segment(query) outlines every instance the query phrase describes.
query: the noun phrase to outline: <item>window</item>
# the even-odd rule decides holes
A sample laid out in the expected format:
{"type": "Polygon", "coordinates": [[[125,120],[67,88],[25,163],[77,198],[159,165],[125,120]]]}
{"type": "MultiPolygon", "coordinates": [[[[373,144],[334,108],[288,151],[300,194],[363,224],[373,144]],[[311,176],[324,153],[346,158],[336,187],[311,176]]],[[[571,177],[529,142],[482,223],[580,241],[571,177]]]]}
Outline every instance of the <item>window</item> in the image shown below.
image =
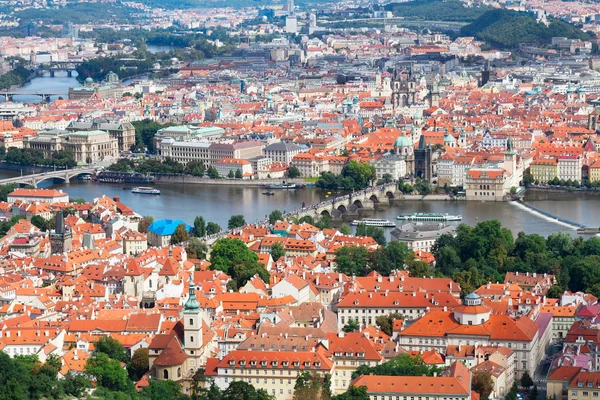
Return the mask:
{"type": "Polygon", "coordinates": [[[165,379],[165,380],[169,379],[169,376],[168,371],[169,370],[165,369],[163,371],[163,379],[165,379]]]}
{"type": "Polygon", "coordinates": [[[181,377],[181,368],[179,367],[177,371],[177,376],[180,377],[181,377]]]}
{"type": "Polygon", "coordinates": [[[584,391],[582,394],[582,395],[587,397],[589,394],[587,391],[584,391]]]}

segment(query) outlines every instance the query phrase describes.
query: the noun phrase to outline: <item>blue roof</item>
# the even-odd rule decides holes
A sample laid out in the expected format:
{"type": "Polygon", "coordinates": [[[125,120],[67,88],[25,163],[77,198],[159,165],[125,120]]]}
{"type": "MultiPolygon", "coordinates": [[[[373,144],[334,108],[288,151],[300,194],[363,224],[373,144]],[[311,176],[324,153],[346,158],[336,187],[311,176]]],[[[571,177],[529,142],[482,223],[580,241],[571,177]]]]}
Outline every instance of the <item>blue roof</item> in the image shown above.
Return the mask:
{"type": "Polygon", "coordinates": [[[173,235],[178,225],[182,224],[185,225],[188,232],[192,230],[192,227],[181,220],[164,219],[164,220],[155,221],[148,227],[148,231],[150,231],[155,234],[161,236],[173,235]]]}

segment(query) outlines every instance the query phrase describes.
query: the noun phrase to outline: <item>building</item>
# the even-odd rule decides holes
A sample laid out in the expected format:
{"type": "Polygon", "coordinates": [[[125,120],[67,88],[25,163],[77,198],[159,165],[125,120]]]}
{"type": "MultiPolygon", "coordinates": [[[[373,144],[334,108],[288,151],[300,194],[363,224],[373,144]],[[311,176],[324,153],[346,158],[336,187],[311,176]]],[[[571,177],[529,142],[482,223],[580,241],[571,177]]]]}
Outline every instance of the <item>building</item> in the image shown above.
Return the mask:
{"type": "Polygon", "coordinates": [[[119,151],[129,151],[131,147],[135,144],[135,127],[129,122],[105,122],[101,121],[87,122],[83,122],[73,121],[67,126],[66,130],[71,132],[101,130],[109,133],[110,137],[117,140],[119,151]]]}
{"type": "Polygon", "coordinates": [[[265,147],[263,151],[265,156],[270,158],[274,162],[279,162],[287,164],[291,164],[293,158],[302,151],[301,147],[293,143],[280,142],[278,143],[274,143],[265,147]]]}
{"type": "Polygon", "coordinates": [[[422,179],[431,182],[433,174],[432,161],[432,150],[430,145],[426,145],[425,136],[421,136],[419,142],[417,149],[414,150],[415,167],[414,176],[422,179]]]}
{"type": "Polygon", "coordinates": [[[70,226],[65,226],[64,219],[62,210],[56,213],[56,226],[54,231],[50,233],[51,253],[55,254],[69,253],[72,249],[72,232],[70,226]]]}
{"type": "Polygon", "coordinates": [[[544,159],[537,159],[533,160],[530,164],[530,174],[532,175],[534,182],[545,183],[559,176],[559,171],[557,159],[553,158],[548,158],[544,159]]]}
{"type": "Polygon", "coordinates": [[[238,170],[241,172],[243,178],[249,178],[253,175],[252,164],[251,162],[243,159],[224,158],[217,161],[214,166],[218,172],[220,177],[226,177],[231,174],[229,173],[236,174],[238,170]]]}
{"type": "Polygon", "coordinates": [[[375,168],[376,174],[377,179],[383,179],[383,175],[388,175],[395,181],[403,179],[407,174],[407,166],[406,162],[402,157],[395,154],[387,154],[382,157],[371,161],[371,165],[375,168]]]}
{"type": "Polygon", "coordinates": [[[430,252],[436,241],[441,235],[447,234],[455,236],[456,228],[457,227],[444,224],[445,223],[427,224],[420,222],[413,222],[411,223],[407,223],[391,231],[391,236],[393,240],[405,243],[411,250],[415,251],[420,250],[430,252]]]}
{"type": "Polygon", "coordinates": [[[25,136],[23,140],[23,145],[25,149],[37,149],[43,151],[45,157],[50,158],[52,154],[56,151],[68,149],[73,152],[75,160],[79,163],[91,163],[99,161],[115,159],[119,157],[118,139],[113,139],[107,131],[93,130],[91,131],[79,131],[75,132],[57,131],[48,131],[40,132],[35,136],[25,136]]]}
{"type": "Polygon", "coordinates": [[[352,386],[357,387],[365,386],[370,400],[405,399],[453,400],[471,400],[471,379],[472,375],[468,368],[459,361],[453,363],[444,371],[438,376],[429,377],[427,376],[378,376],[374,375],[362,376],[352,382],[352,386]]]}
{"type": "Polygon", "coordinates": [[[235,159],[242,159],[247,160],[261,155],[264,147],[264,143],[257,141],[245,141],[228,144],[229,143],[212,143],[209,147],[209,157],[211,165],[213,165],[219,160],[224,158],[235,159]]]}
{"type": "Polygon", "coordinates": [[[566,155],[564,156],[560,156],[557,158],[558,162],[558,174],[559,179],[567,181],[568,180],[582,182],[582,160],[581,156],[576,155],[570,156],[566,155]]]}
{"type": "Polygon", "coordinates": [[[600,394],[600,372],[595,372],[579,371],[568,384],[568,400],[590,400],[597,399],[600,394]]]}
{"type": "Polygon", "coordinates": [[[123,245],[123,254],[134,255],[139,254],[147,250],[148,244],[148,240],[146,235],[142,233],[134,231],[130,231],[122,235],[123,245]]]}
{"type": "Polygon", "coordinates": [[[287,15],[285,21],[285,32],[294,34],[298,32],[298,24],[297,17],[294,15],[287,15]]]}
{"type": "Polygon", "coordinates": [[[392,103],[394,108],[404,107],[408,107],[412,105],[416,102],[416,95],[417,81],[413,73],[411,64],[410,70],[406,79],[402,79],[397,69],[394,72],[392,83],[392,103]]]}
{"type": "Polygon", "coordinates": [[[591,182],[595,182],[600,181],[600,160],[599,160],[590,165],[589,168],[589,181],[591,182]]]}
{"type": "Polygon", "coordinates": [[[32,257],[38,257],[40,254],[40,238],[35,236],[21,236],[21,235],[13,239],[10,245],[10,251],[22,253],[32,257]]]}
{"type": "Polygon", "coordinates": [[[551,326],[542,326],[525,316],[515,318],[502,314],[493,314],[491,308],[483,304],[480,296],[472,292],[464,298],[463,305],[455,308],[451,311],[430,311],[399,333],[398,342],[404,349],[420,351],[437,349],[440,353],[444,353],[448,346],[467,346],[477,344],[487,346],[491,345],[508,347],[516,352],[516,374],[519,379],[526,370],[532,377],[537,366],[543,358],[546,346],[549,342],[551,335],[551,326]]]}
{"type": "Polygon", "coordinates": [[[147,234],[148,242],[149,246],[160,247],[167,246],[171,244],[171,238],[175,231],[178,225],[184,225],[189,233],[192,230],[191,226],[180,220],[165,219],[153,222],[148,228],[147,234]]]}
{"type": "Polygon", "coordinates": [[[504,197],[507,192],[505,185],[506,179],[506,170],[499,168],[472,168],[467,173],[465,184],[466,199],[469,200],[496,201],[504,201],[504,197]]]}
{"type": "Polygon", "coordinates": [[[211,159],[209,151],[210,143],[207,141],[177,141],[176,139],[169,137],[165,137],[160,143],[158,147],[158,153],[163,159],[170,158],[185,165],[189,162],[200,162],[206,169],[211,165],[210,161],[211,159]]]}
{"type": "Polygon", "coordinates": [[[18,201],[26,203],[44,202],[49,204],[60,203],[69,203],[69,195],[61,190],[47,189],[23,189],[16,189],[7,196],[7,201],[12,204],[18,201]]]}

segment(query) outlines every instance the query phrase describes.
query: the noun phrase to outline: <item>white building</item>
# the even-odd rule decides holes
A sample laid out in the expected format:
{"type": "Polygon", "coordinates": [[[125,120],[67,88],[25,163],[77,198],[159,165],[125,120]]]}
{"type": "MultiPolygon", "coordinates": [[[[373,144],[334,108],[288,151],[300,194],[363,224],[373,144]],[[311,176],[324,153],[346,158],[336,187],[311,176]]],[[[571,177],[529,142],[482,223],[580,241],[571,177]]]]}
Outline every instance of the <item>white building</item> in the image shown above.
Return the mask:
{"type": "Polygon", "coordinates": [[[297,145],[293,143],[278,142],[280,143],[274,143],[264,148],[264,155],[269,158],[274,162],[281,162],[289,165],[294,157],[303,150],[297,145]]]}
{"type": "Polygon", "coordinates": [[[401,157],[397,155],[393,154],[394,155],[387,155],[378,159],[372,161],[371,164],[375,167],[377,179],[382,179],[383,175],[387,174],[391,175],[393,180],[399,180],[405,177],[407,173],[406,166],[406,161],[401,157]]]}
{"type": "Polygon", "coordinates": [[[577,155],[570,156],[567,155],[558,157],[558,165],[559,179],[569,180],[581,182],[582,178],[582,158],[577,155]]]}

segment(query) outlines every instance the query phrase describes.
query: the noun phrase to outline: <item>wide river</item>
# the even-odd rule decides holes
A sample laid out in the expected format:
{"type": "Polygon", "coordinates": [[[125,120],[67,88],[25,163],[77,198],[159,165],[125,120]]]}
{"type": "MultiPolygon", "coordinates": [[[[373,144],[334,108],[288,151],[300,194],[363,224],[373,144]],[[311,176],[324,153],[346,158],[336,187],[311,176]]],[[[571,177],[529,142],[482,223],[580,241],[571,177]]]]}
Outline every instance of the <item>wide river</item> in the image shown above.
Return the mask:
{"type": "MultiPolygon", "coordinates": [[[[73,180],[70,184],[52,184],[47,182],[41,186],[48,186],[68,192],[72,198],[83,198],[89,202],[103,195],[116,197],[142,215],[152,215],[156,219],[170,218],[183,220],[191,224],[197,214],[224,227],[232,214],[243,214],[248,222],[261,220],[274,209],[286,211],[321,201],[328,196],[327,192],[313,188],[284,191],[275,191],[275,196],[266,196],[261,193],[265,190],[257,187],[233,186],[164,184],[156,186],[162,191],[160,196],[136,194],[124,189],[122,184],[101,184],[90,182],[73,180]]],[[[569,226],[555,221],[530,210],[519,204],[504,202],[430,201],[396,201],[393,206],[363,215],[389,219],[395,221],[397,214],[419,212],[438,212],[463,215],[462,222],[473,225],[480,221],[491,219],[498,219],[515,233],[521,231],[546,235],[559,231],[575,234],[575,230],[569,226]]],[[[600,226],[600,195],[544,194],[526,197],[525,203],[580,224],[588,226],[600,226]]],[[[16,176],[16,172],[0,170],[0,178],[16,176]]]]}

